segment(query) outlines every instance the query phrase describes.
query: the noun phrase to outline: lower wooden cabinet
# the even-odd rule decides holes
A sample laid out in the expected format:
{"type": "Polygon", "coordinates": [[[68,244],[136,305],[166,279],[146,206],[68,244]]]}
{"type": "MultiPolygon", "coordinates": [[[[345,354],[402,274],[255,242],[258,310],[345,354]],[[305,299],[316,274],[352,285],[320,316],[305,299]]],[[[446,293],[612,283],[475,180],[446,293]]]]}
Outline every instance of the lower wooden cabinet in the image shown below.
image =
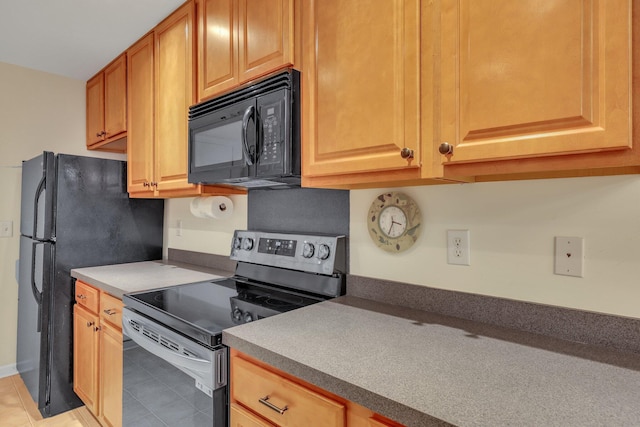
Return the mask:
{"type": "Polygon", "coordinates": [[[103,426],[114,427],[122,425],[122,374],[123,336],[121,326],[122,301],[81,281],[76,281],[76,303],[74,307],[74,390],[103,426]]]}
{"type": "Polygon", "coordinates": [[[231,427],[291,427],[295,426],[342,427],[401,427],[401,425],[385,418],[368,409],[326,391],[232,349],[231,354],[231,369],[230,380],[231,390],[230,423],[231,427]]]}
{"type": "Polygon", "coordinates": [[[74,343],[74,391],[91,411],[95,414],[98,408],[98,366],[97,368],[98,357],[99,341],[97,331],[99,320],[97,314],[93,313],[78,303],[74,307],[74,319],[73,323],[74,331],[73,337],[74,343]]]}

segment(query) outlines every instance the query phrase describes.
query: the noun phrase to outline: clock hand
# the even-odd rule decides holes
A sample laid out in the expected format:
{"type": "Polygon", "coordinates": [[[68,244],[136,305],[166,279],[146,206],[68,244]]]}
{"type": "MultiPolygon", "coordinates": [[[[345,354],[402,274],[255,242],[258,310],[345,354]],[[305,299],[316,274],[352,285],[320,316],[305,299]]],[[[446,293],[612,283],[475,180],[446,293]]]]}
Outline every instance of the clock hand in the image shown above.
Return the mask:
{"type": "Polygon", "coordinates": [[[389,234],[390,236],[391,232],[391,231],[395,223],[392,219],[391,227],[390,225],[389,230],[387,234],[389,234]]]}

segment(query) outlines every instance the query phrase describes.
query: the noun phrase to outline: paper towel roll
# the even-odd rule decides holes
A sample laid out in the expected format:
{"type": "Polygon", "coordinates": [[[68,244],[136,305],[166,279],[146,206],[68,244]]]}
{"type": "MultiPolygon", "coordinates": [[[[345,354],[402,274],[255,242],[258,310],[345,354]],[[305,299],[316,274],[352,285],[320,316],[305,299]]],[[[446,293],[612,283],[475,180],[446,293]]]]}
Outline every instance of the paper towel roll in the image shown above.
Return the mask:
{"type": "Polygon", "coordinates": [[[212,197],[198,197],[193,199],[190,205],[190,210],[193,215],[200,218],[226,219],[231,216],[233,212],[233,201],[227,197],[221,196],[214,196],[212,197]]]}

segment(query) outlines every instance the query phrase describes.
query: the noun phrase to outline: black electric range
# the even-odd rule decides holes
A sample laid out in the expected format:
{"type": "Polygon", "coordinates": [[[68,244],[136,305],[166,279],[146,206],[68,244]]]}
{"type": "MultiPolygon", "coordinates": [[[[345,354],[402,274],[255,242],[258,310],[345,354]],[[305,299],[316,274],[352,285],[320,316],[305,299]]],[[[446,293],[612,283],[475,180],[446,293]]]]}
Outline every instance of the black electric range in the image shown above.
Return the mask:
{"type": "Polygon", "coordinates": [[[222,330],[239,324],[257,320],[329,299],[344,294],[346,270],[346,240],[345,236],[308,235],[251,231],[236,231],[232,242],[230,258],[237,261],[235,275],[229,278],[174,286],[124,295],[123,302],[130,309],[158,323],[168,327],[206,346],[214,347],[221,344],[222,330]]]}

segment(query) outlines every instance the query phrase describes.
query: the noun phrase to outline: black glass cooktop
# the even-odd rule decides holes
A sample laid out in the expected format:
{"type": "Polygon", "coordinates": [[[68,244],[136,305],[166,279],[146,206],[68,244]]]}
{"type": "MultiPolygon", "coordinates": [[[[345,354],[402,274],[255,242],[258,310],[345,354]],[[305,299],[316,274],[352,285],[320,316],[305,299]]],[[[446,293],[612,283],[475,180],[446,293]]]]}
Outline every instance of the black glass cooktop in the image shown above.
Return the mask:
{"type": "Polygon", "coordinates": [[[239,299],[244,307],[262,307],[267,308],[259,313],[270,313],[254,317],[253,320],[319,302],[319,299],[278,289],[268,285],[240,280],[235,278],[181,285],[123,295],[123,301],[126,306],[158,322],[207,345],[211,346],[220,345],[222,330],[239,324],[233,313],[239,299]]]}

